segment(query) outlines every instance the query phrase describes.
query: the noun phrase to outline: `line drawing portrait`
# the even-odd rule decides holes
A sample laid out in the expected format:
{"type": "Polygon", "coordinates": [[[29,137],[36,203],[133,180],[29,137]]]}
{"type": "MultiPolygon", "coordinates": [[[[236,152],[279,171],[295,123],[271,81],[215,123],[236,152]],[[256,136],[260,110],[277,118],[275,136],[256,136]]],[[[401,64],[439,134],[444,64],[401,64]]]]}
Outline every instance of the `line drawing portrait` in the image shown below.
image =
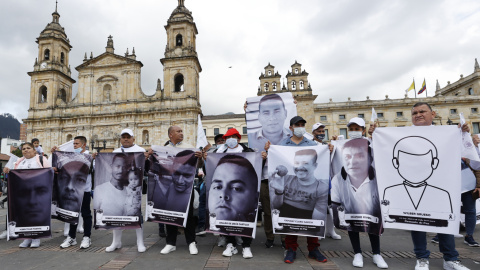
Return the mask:
{"type": "Polygon", "coordinates": [[[402,183],[389,186],[384,189],[383,199],[381,202],[384,213],[384,217],[388,223],[388,219],[393,222],[388,216],[389,208],[404,209],[409,201],[415,210],[437,212],[448,212],[453,213],[451,197],[447,190],[435,186],[431,178],[440,163],[437,147],[429,140],[420,136],[408,136],[397,141],[393,148],[392,163],[398,174],[403,180],[402,183]]]}

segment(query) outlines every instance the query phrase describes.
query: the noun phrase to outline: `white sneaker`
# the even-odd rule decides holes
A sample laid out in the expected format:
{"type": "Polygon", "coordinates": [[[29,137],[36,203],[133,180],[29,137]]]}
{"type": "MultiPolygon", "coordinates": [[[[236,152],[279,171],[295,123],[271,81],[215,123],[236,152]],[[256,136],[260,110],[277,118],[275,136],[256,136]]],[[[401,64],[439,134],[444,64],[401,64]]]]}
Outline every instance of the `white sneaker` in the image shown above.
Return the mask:
{"type": "Polygon", "coordinates": [[[18,246],[21,248],[25,248],[29,247],[32,242],[32,239],[26,239],[18,246]]]}
{"type": "Polygon", "coordinates": [[[75,238],[71,238],[69,235],[60,246],[62,248],[67,248],[73,245],[76,245],[77,243],[75,238]]]}
{"type": "Polygon", "coordinates": [[[243,258],[248,259],[253,258],[253,253],[252,255],[251,248],[249,247],[244,247],[242,251],[243,257],[243,258]]]}
{"type": "Polygon", "coordinates": [[[373,263],[379,268],[383,269],[387,269],[388,267],[388,265],[380,254],[374,254],[373,257],[373,263]]]}
{"type": "Polygon", "coordinates": [[[234,247],[232,243],[229,243],[226,247],[226,248],[222,254],[223,256],[227,257],[231,257],[233,255],[238,253],[238,250],[234,247]]]}
{"type": "Polygon", "coordinates": [[[339,235],[335,233],[337,232],[334,232],[331,234],[332,233],[328,233],[327,232],[326,237],[329,237],[335,240],[340,240],[343,238],[339,235]]]}
{"type": "Polygon", "coordinates": [[[354,258],[352,264],[355,267],[363,268],[361,267],[363,267],[363,257],[361,253],[356,253],[354,256],[354,258]]]}
{"type": "Polygon", "coordinates": [[[196,244],[197,243],[193,242],[189,244],[189,251],[191,255],[196,255],[198,254],[198,250],[196,246],[196,244]]]}
{"type": "Polygon", "coordinates": [[[227,242],[226,244],[226,237],[222,235],[220,235],[218,241],[218,245],[219,247],[223,247],[226,246],[227,242]]]}
{"type": "Polygon", "coordinates": [[[6,230],[4,231],[0,234],[0,239],[6,239],[7,237],[7,231],[6,230]]]}
{"type": "Polygon", "coordinates": [[[31,248],[37,248],[39,247],[41,242],[40,243],[40,239],[33,239],[30,245],[31,248]]]}
{"type": "Polygon", "coordinates": [[[420,259],[417,259],[417,264],[416,262],[415,270],[429,270],[429,260],[424,258],[420,259]]]}
{"type": "Polygon", "coordinates": [[[444,260],[443,264],[443,268],[446,270],[468,270],[470,269],[461,264],[461,262],[459,260],[455,261],[446,261],[444,260]]]}
{"type": "Polygon", "coordinates": [[[91,240],[90,237],[84,236],[80,245],[80,248],[83,249],[89,248],[91,244],[91,240]]]}
{"type": "Polygon", "coordinates": [[[120,249],[122,247],[121,243],[119,244],[113,244],[107,247],[106,247],[105,251],[108,252],[112,252],[116,250],[116,249],[120,249]]]}
{"type": "Polygon", "coordinates": [[[167,254],[176,250],[176,246],[171,245],[167,244],[160,252],[162,254],[167,254]]]}

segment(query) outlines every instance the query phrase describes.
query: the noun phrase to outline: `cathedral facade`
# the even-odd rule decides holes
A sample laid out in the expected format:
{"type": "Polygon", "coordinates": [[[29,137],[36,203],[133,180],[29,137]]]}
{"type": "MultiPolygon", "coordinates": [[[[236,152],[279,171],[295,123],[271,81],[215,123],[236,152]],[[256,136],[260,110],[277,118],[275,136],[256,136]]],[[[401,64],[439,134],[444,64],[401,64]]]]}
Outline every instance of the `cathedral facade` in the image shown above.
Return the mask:
{"type": "Polygon", "coordinates": [[[60,15],[56,9],[52,16],[52,20],[40,34],[36,41],[38,45],[38,56],[35,61],[34,70],[28,73],[31,78],[30,101],[27,119],[23,120],[27,127],[27,140],[38,137],[47,152],[53,145],[59,145],[79,135],[83,135],[101,147],[104,142],[108,152],[119,146],[119,133],[123,128],[133,129],[137,144],[147,147],[152,143],[161,144],[168,140],[167,129],[172,125],[177,125],[183,128],[186,141],[195,145],[197,119],[197,115],[201,113],[199,98],[199,74],[202,70],[196,51],[196,38],[198,31],[190,11],[184,5],[184,0],[179,0],[178,5],[171,14],[165,27],[167,35],[164,58],[160,60],[163,66],[164,78],[164,88],[158,80],[156,92],[152,95],[145,95],[141,89],[141,69],[143,64],[136,59],[135,49],[122,55],[115,54],[113,38],[109,35],[105,52],[97,56],[85,57],[82,63],[75,68],[78,72],[78,92],[74,98],[72,94],[72,85],[76,82],[71,76],[69,53],[72,47],[64,29],[59,23],[60,15]]]}

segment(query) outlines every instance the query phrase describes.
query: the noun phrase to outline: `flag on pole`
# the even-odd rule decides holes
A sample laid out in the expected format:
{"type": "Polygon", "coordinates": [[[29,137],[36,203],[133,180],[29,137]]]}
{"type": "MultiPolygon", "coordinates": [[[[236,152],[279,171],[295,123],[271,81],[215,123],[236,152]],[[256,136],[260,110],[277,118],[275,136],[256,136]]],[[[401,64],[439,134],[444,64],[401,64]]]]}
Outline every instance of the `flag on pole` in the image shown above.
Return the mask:
{"type": "Polygon", "coordinates": [[[418,91],[418,95],[419,94],[423,93],[426,89],[426,82],[424,78],[424,81],[422,85],[422,88],[418,91]]]}
{"type": "Polygon", "coordinates": [[[406,89],[405,92],[408,93],[408,91],[413,90],[415,91],[415,84],[414,79],[413,81],[409,88],[406,89]]]}
{"type": "Polygon", "coordinates": [[[376,121],[378,117],[377,118],[377,113],[376,113],[374,108],[372,106],[372,111],[371,122],[375,122],[376,121]]]}
{"type": "Polygon", "coordinates": [[[208,142],[204,131],[203,128],[201,120],[200,115],[198,115],[198,122],[197,135],[197,139],[196,148],[204,147],[208,145],[208,142]]]}

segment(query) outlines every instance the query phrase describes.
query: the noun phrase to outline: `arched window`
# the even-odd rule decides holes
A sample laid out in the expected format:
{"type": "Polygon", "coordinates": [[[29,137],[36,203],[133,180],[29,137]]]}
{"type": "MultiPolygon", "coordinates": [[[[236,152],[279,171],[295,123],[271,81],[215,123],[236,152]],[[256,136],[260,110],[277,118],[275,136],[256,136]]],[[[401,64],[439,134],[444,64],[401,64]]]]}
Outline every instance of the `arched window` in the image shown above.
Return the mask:
{"type": "Polygon", "coordinates": [[[50,50],[48,49],[47,48],[44,52],[44,60],[49,60],[50,56],[50,50]]]}
{"type": "Polygon", "coordinates": [[[40,86],[39,93],[39,103],[43,103],[47,102],[47,87],[43,86],[41,88],[40,86]]]}
{"type": "Polygon", "coordinates": [[[276,82],[273,82],[272,85],[272,89],[273,91],[277,91],[277,86],[276,82]]]}
{"type": "Polygon", "coordinates": [[[103,95],[104,101],[110,101],[111,96],[111,92],[112,88],[110,84],[105,84],[103,90],[103,95]]]}
{"type": "Polygon", "coordinates": [[[264,83],[264,90],[265,92],[268,91],[269,85],[268,83],[264,83]]]}
{"type": "Polygon", "coordinates": [[[182,46],[183,42],[182,35],[180,34],[179,33],[176,37],[176,46],[182,46]]]}
{"type": "Polygon", "coordinates": [[[292,90],[296,90],[296,82],[294,81],[293,80],[291,84],[292,90]]]}
{"type": "Polygon", "coordinates": [[[60,61],[63,65],[65,61],[65,56],[63,52],[61,52],[61,53],[60,61]]]}
{"type": "Polygon", "coordinates": [[[175,88],[174,90],[175,92],[179,92],[184,91],[184,76],[181,74],[177,74],[174,79],[175,84],[175,88]]]}
{"type": "Polygon", "coordinates": [[[59,96],[62,101],[67,102],[67,97],[65,89],[61,89],[59,92],[59,96]]]}
{"type": "Polygon", "coordinates": [[[72,140],[73,136],[70,134],[68,134],[66,140],[66,142],[68,142],[72,140]]]}
{"type": "Polygon", "coordinates": [[[143,130],[142,137],[142,141],[143,139],[142,143],[145,145],[151,144],[149,142],[149,134],[148,130],[143,130]]]}
{"type": "Polygon", "coordinates": [[[299,71],[298,68],[295,68],[294,72],[296,73],[294,74],[298,74],[299,71]]]}
{"type": "Polygon", "coordinates": [[[300,81],[299,84],[300,89],[304,89],[304,82],[302,81],[300,81]]]}
{"type": "Polygon", "coordinates": [[[474,93],[473,88],[469,88],[468,91],[468,95],[474,95],[474,93]]]}

